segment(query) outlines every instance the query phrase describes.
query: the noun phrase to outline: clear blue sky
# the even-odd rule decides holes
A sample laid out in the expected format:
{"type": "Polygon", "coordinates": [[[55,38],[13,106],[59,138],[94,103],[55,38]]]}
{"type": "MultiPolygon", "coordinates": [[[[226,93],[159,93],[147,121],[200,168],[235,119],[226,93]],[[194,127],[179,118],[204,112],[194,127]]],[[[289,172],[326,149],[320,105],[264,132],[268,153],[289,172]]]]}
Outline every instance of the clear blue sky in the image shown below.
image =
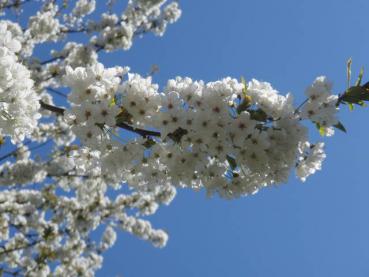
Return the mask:
{"type": "MultiPolygon", "coordinates": [[[[338,133],[332,138],[325,138],[327,157],[322,170],[302,184],[292,175],[289,183],[276,188],[264,189],[254,196],[231,201],[216,198],[208,199],[203,192],[179,190],[177,197],[169,207],[163,207],[150,219],[156,227],[166,229],[171,236],[166,248],[158,249],[130,235],[120,232],[117,243],[106,255],[103,269],[96,276],[159,277],[178,277],[271,276],[278,277],[295,276],[306,277],[345,276],[369,277],[369,182],[367,177],[369,161],[369,107],[349,113],[345,108],[340,117],[348,130],[348,134],[338,133]]],[[[178,75],[211,81],[227,76],[253,78],[268,81],[282,93],[294,92],[297,104],[304,99],[303,90],[319,75],[325,74],[333,81],[336,93],[345,89],[345,62],[351,56],[354,62],[353,73],[358,72],[360,66],[364,66],[368,71],[364,78],[369,81],[369,1],[365,0],[306,0],[275,1],[257,0],[204,0],[200,1],[180,1],[184,13],[179,22],[170,26],[164,37],[160,38],[149,35],[135,41],[133,48],[127,52],[119,51],[101,58],[106,65],[129,65],[133,72],[146,74],[153,63],[159,65],[160,71],[155,77],[155,81],[162,85],[169,79],[178,75]]],[[[315,133],[313,140],[322,139],[315,133]]]]}

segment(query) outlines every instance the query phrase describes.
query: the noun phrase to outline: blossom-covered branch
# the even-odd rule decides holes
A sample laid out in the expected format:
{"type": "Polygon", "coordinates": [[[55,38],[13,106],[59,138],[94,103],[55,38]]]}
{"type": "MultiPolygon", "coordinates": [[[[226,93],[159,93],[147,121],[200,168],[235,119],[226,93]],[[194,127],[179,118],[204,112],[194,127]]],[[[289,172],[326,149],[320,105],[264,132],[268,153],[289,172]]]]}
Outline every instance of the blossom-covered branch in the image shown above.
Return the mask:
{"type": "MultiPolygon", "coordinates": [[[[93,276],[102,265],[102,253],[115,243],[117,230],[128,232],[159,247],[165,246],[168,236],[163,230],[155,229],[143,216],[154,214],[160,205],[169,205],[179,188],[203,189],[209,194],[231,199],[253,194],[265,187],[286,183],[292,171],[303,181],[320,169],[326,156],[323,142],[311,142],[305,122],[312,122],[322,135],[333,136],[335,129],[346,130],[338,118],[339,109],[344,105],[362,105],[369,100],[369,84],[362,85],[362,72],[355,84],[336,96],[333,92],[332,83],[324,76],[317,77],[305,90],[306,100],[295,107],[292,94],[280,94],[271,84],[253,79],[248,82],[228,77],[208,83],[186,77],[177,77],[168,81],[163,88],[153,82],[153,76],[145,77],[131,71],[128,66],[105,67],[99,60],[100,51],[130,50],[134,38],[150,32],[162,36],[169,25],[177,21],[181,14],[179,3],[162,0],[129,0],[125,10],[118,13],[111,11],[92,17],[97,3],[93,0],[65,1],[71,6],[58,5],[58,1],[37,1],[31,5],[39,5],[38,12],[28,18],[27,28],[8,20],[0,20],[0,144],[13,150],[0,154],[0,270],[7,274],[33,276],[93,276]],[[51,58],[41,61],[34,55],[36,47],[54,41],[56,50],[51,50],[51,58]],[[101,225],[105,229],[100,240],[92,240],[93,234],[101,225]],[[75,33],[87,36],[85,44],[72,40],[75,33]],[[62,96],[64,102],[54,103],[52,94],[62,96]],[[109,197],[111,189],[115,191],[116,198],[109,197]]],[[[0,8],[15,7],[29,1],[0,1],[0,8]]]]}
{"type": "Polygon", "coordinates": [[[0,10],[6,9],[17,8],[18,8],[27,3],[33,1],[31,0],[2,0],[0,3],[0,10]]]}

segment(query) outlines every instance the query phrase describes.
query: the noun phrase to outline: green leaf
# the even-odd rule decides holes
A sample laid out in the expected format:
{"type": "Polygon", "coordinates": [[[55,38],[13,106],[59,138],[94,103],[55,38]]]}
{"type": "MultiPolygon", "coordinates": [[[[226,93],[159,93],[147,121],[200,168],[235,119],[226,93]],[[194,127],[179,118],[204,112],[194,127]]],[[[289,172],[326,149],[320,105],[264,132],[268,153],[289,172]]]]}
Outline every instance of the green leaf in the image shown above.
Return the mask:
{"type": "Polygon", "coordinates": [[[351,87],[350,86],[351,76],[351,72],[352,58],[349,58],[347,62],[347,88],[351,87]]]}
{"type": "Polygon", "coordinates": [[[361,101],[357,104],[363,107],[366,107],[368,105],[363,101],[361,101]]]}
{"type": "Polygon", "coordinates": [[[352,111],[353,111],[354,107],[355,106],[351,103],[348,103],[349,110],[352,111]]]}
{"type": "Polygon", "coordinates": [[[361,84],[361,83],[363,76],[364,70],[363,66],[360,70],[358,78],[355,84],[355,86],[360,86],[361,84]]]}
{"type": "Polygon", "coordinates": [[[247,83],[244,77],[242,75],[241,77],[241,82],[243,85],[243,90],[242,88],[243,96],[246,97],[247,87],[247,83]]]}
{"type": "Polygon", "coordinates": [[[242,99],[241,103],[238,105],[236,110],[238,114],[239,114],[244,111],[248,109],[251,105],[251,97],[247,95],[246,95],[244,99],[242,99]]]}
{"type": "Polygon", "coordinates": [[[353,86],[346,90],[346,92],[342,95],[341,99],[346,102],[359,105],[362,101],[369,101],[369,91],[365,88],[362,86],[353,86]]]}
{"type": "Polygon", "coordinates": [[[112,98],[109,104],[109,107],[115,106],[116,105],[116,101],[115,97],[112,97],[112,98]]]}
{"type": "Polygon", "coordinates": [[[239,114],[244,111],[251,106],[251,98],[248,94],[247,96],[247,83],[244,77],[241,76],[241,83],[243,84],[242,93],[243,98],[240,103],[237,107],[237,113],[239,114]]]}
{"type": "Polygon", "coordinates": [[[334,127],[346,133],[347,133],[347,131],[344,126],[341,122],[336,123],[338,124],[333,125],[334,127]]]}
{"type": "Polygon", "coordinates": [[[232,157],[228,155],[226,155],[226,158],[232,170],[235,170],[233,169],[237,168],[237,164],[236,160],[232,157]]]}
{"type": "Polygon", "coordinates": [[[251,119],[263,122],[267,121],[268,117],[268,116],[262,109],[258,109],[256,110],[249,110],[250,116],[251,119]]]}
{"type": "Polygon", "coordinates": [[[319,129],[319,133],[321,136],[325,136],[326,132],[324,127],[322,125],[319,129]]]}
{"type": "Polygon", "coordinates": [[[128,124],[132,123],[132,116],[126,109],[122,108],[121,107],[121,111],[116,117],[116,124],[123,123],[130,123],[128,124]]]}
{"type": "Polygon", "coordinates": [[[321,136],[325,136],[326,133],[325,128],[326,127],[322,126],[318,123],[316,123],[316,127],[319,131],[319,133],[321,136]]]}

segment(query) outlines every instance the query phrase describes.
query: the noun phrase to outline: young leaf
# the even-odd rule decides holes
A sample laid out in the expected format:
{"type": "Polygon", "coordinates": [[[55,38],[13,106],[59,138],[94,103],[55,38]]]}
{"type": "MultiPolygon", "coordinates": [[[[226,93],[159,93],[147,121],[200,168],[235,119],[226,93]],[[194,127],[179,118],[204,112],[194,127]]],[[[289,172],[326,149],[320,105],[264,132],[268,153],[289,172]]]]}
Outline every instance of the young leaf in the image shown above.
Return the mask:
{"type": "Polygon", "coordinates": [[[245,95],[245,97],[237,107],[237,109],[236,109],[238,114],[239,114],[244,111],[248,109],[251,105],[251,97],[247,95],[245,95]]]}
{"type": "Polygon", "coordinates": [[[237,107],[237,113],[239,114],[243,111],[244,111],[251,106],[251,98],[248,94],[247,96],[247,83],[244,77],[241,77],[241,83],[243,84],[242,93],[244,98],[242,99],[240,104],[237,107]]]}
{"type": "Polygon", "coordinates": [[[251,119],[263,122],[267,121],[268,117],[268,115],[263,110],[259,108],[260,109],[254,110],[249,110],[250,116],[251,119]]]}
{"type": "Polygon", "coordinates": [[[126,110],[127,109],[121,108],[121,112],[116,116],[116,124],[118,124],[122,122],[125,123],[132,123],[132,117],[133,119],[132,115],[126,110]]]}
{"type": "Polygon", "coordinates": [[[334,127],[346,133],[347,133],[347,131],[344,126],[341,122],[336,123],[338,124],[333,125],[334,127]]]}
{"type": "Polygon", "coordinates": [[[247,87],[247,83],[244,77],[242,75],[241,80],[242,85],[243,83],[243,90],[242,88],[243,96],[246,97],[247,87]]]}
{"type": "Polygon", "coordinates": [[[347,62],[347,88],[351,87],[350,86],[351,76],[351,72],[352,58],[349,58],[347,62]]]}
{"type": "Polygon", "coordinates": [[[319,128],[319,132],[321,136],[325,136],[326,132],[325,128],[322,126],[319,128]]]}
{"type": "Polygon", "coordinates": [[[363,107],[366,107],[368,105],[363,101],[361,101],[357,104],[363,107]]]}
{"type": "Polygon", "coordinates": [[[365,68],[361,67],[358,78],[355,84],[355,86],[360,86],[361,84],[362,79],[363,77],[364,69],[365,68]]]}
{"type": "Polygon", "coordinates": [[[321,136],[325,136],[326,133],[325,128],[326,127],[322,126],[318,123],[316,123],[316,128],[318,129],[319,133],[321,136]]]}

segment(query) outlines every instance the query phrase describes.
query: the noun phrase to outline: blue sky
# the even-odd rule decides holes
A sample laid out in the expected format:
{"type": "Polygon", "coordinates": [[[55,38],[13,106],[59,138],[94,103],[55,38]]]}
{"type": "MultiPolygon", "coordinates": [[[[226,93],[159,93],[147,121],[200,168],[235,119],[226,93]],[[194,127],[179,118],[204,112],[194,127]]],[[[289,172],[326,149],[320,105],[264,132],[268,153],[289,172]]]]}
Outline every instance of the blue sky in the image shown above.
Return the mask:
{"type": "MultiPolygon", "coordinates": [[[[151,219],[155,226],[165,228],[171,236],[166,248],[158,249],[127,234],[121,234],[115,247],[106,253],[104,267],[97,276],[127,276],[131,277],[154,276],[167,277],[210,276],[214,277],[235,276],[337,276],[369,276],[369,184],[367,176],[369,161],[368,139],[369,133],[369,111],[367,107],[350,112],[343,108],[340,117],[348,130],[348,134],[338,133],[332,138],[325,138],[327,155],[323,170],[302,183],[292,176],[289,183],[275,188],[264,189],[254,196],[231,201],[216,198],[208,199],[203,192],[180,190],[172,205],[162,208],[151,219]]],[[[361,65],[369,70],[369,42],[368,1],[333,1],[323,0],[295,1],[204,0],[200,1],[180,1],[184,13],[180,21],[170,27],[162,39],[150,35],[137,40],[129,52],[115,52],[104,60],[110,65],[122,64],[131,66],[132,70],[143,74],[149,71],[152,64],[158,64],[161,70],[154,79],[161,84],[178,75],[211,81],[227,76],[253,78],[268,81],[282,93],[294,92],[297,105],[304,99],[304,90],[318,75],[327,75],[334,83],[335,92],[340,92],[345,89],[346,77],[346,62],[349,57],[353,58],[353,72],[357,73],[361,65]]],[[[313,128],[313,141],[321,139],[313,128]]]]}
{"type": "MultiPolygon", "coordinates": [[[[292,175],[289,183],[281,186],[264,189],[254,196],[228,201],[215,197],[210,199],[202,192],[179,190],[177,197],[169,207],[163,207],[150,219],[155,227],[164,228],[171,236],[166,248],[158,249],[145,242],[125,233],[119,233],[117,244],[105,254],[104,266],[96,276],[160,277],[205,276],[219,277],[230,276],[300,276],[305,277],[336,276],[369,276],[369,184],[367,176],[369,161],[368,137],[369,133],[369,107],[350,112],[343,108],[339,117],[348,130],[348,134],[338,132],[333,138],[325,138],[327,157],[322,170],[302,184],[292,175]]],[[[345,90],[347,58],[352,57],[354,75],[363,65],[368,71],[363,80],[369,80],[369,23],[368,19],[369,1],[365,0],[323,0],[295,1],[204,0],[199,1],[180,1],[183,11],[182,18],[175,24],[170,26],[164,37],[160,38],[149,35],[135,41],[133,48],[129,52],[118,51],[108,55],[102,55],[101,60],[107,65],[129,65],[133,72],[146,74],[154,63],[160,67],[160,72],[155,75],[155,81],[162,85],[171,77],[184,76],[211,81],[227,76],[253,78],[271,82],[281,93],[294,92],[297,104],[303,101],[305,88],[319,75],[327,75],[334,83],[335,92],[345,90]]],[[[321,140],[316,131],[312,128],[312,141],[321,140]]],[[[39,53],[46,56],[49,49],[44,47],[39,53]]]]}

